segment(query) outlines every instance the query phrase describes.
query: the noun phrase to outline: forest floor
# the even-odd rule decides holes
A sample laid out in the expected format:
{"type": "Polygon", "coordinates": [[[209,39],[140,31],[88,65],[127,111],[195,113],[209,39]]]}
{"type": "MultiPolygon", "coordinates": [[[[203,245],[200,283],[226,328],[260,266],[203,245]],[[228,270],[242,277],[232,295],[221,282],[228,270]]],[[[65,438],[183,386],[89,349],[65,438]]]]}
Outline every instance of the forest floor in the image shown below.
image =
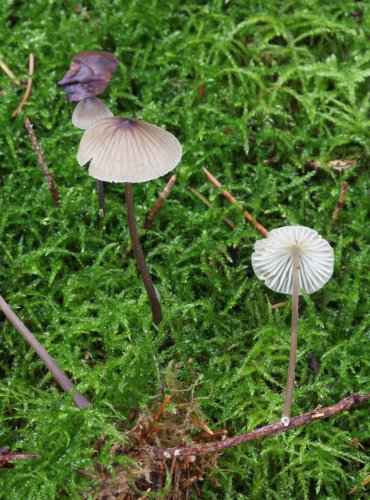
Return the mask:
{"type": "Polygon", "coordinates": [[[37,457],[13,461],[14,468],[0,467],[0,499],[109,498],[129,498],[282,499],[365,498],[370,469],[365,449],[369,446],[368,405],[358,406],[329,419],[195,460],[161,463],[126,454],[132,447],[167,446],[209,441],[207,428],[231,437],[281,419],[290,343],[290,298],[269,290],[254,274],[250,260],[255,242],[264,236],[205,178],[203,166],[268,230],[287,225],[304,225],[316,230],[333,246],[335,258],[334,276],[319,292],[300,297],[298,354],[293,416],[333,404],[349,395],[369,391],[369,157],[370,11],[367,1],[333,0],[258,1],[96,0],[81,2],[46,0],[31,2],[6,0],[0,3],[0,58],[20,82],[0,71],[0,293],[92,404],[83,411],[75,406],[10,323],[0,315],[0,445],[19,453],[35,453],[37,457]],[[115,115],[131,116],[164,127],[178,138],[184,148],[181,164],[164,178],[133,185],[138,226],[143,223],[172,174],[177,174],[176,182],[149,229],[141,230],[143,249],[156,287],[160,292],[164,317],[159,327],[153,326],[149,303],[131,252],[122,184],[106,184],[107,214],[100,219],[94,181],[75,159],[82,132],[70,123],[74,106],[56,83],[63,77],[76,51],[97,49],[113,52],[121,62],[102,98],[115,115]],[[24,124],[25,116],[32,122],[47,164],[53,176],[61,203],[55,205],[24,124]],[[30,52],[35,58],[31,93],[17,117],[11,117],[25,93],[30,52]],[[188,188],[209,199],[209,208],[188,188]]]}

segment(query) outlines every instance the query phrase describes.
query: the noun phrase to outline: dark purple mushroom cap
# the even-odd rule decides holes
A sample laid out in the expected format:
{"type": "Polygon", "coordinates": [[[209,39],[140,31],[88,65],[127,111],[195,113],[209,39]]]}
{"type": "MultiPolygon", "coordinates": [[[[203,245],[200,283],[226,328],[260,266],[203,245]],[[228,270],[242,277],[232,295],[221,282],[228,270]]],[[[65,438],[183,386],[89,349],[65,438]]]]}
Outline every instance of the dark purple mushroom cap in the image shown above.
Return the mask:
{"type": "Polygon", "coordinates": [[[69,69],[65,76],[57,83],[67,91],[69,101],[79,101],[87,97],[93,97],[99,95],[104,92],[118,64],[118,60],[112,53],[101,51],[83,51],[75,54],[69,69]]]}

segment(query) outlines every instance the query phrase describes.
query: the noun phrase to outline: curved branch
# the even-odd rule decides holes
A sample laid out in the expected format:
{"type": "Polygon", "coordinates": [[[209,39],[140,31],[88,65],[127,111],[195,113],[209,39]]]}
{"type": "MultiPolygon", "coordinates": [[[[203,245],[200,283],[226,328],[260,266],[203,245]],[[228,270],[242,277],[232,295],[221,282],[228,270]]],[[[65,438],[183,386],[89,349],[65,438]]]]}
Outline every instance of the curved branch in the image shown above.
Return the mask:
{"type": "Polygon", "coordinates": [[[193,455],[198,456],[218,452],[227,448],[234,447],[246,442],[257,440],[301,427],[320,419],[327,418],[346,410],[350,409],[352,406],[362,404],[370,400],[370,393],[365,394],[357,394],[351,395],[328,407],[323,407],[291,418],[289,426],[285,426],[279,421],[254,430],[250,432],[225,439],[221,441],[209,443],[201,445],[191,445],[184,447],[161,448],[153,447],[151,451],[154,457],[158,459],[168,459],[176,457],[181,457],[193,455]]]}

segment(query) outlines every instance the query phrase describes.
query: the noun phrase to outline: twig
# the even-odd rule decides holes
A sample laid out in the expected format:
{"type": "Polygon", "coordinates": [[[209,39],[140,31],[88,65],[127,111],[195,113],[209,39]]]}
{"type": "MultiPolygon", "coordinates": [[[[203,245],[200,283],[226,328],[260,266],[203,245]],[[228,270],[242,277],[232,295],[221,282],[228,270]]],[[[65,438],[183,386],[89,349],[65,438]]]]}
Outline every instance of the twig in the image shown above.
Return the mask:
{"type": "Polygon", "coordinates": [[[282,308],[288,305],[289,302],[287,301],[283,301],[285,302],[276,303],[271,306],[272,309],[277,309],[282,308]]]}
{"type": "Polygon", "coordinates": [[[335,226],[337,224],[338,218],[340,211],[343,207],[347,193],[348,184],[346,181],[342,182],[340,194],[335,208],[333,212],[332,218],[332,222],[335,226]]]}
{"type": "Polygon", "coordinates": [[[142,226],[143,229],[148,229],[151,225],[154,219],[161,208],[165,200],[168,196],[172,188],[176,181],[177,177],[176,175],[172,175],[170,178],[163,191],[160,195],[154,207],[153,208],[147,216],[142,226]]]}
{"type": "Polygon", "coordinates": [[[32,86],[32,77],[34,70],[34,57],[32,53],[30,53],[29,56],[29,75],[25,92],[23,97],[16,110],[12,113],[12,117],[16,117],[24,106],[30,95],[32,86]]]}
{"type": "MultiPolygon", "coordinates": [[[[36,353],[44,363],[48,369],[65,392],[68,393],[75,389],[74,385],[64,372],[31,332],[18,317],[6,302],[0,294],[0,309],[29,345],[33,348],[36,353]]],[[[77,406],[81,409],[87,408],[91,403],[79,392],[75,391],[72,397],[72,399],[77,406]]]]}
{"type": "MultiPolygon", "coordinates": [[[[209,208],[212,206],[210,201],[196,190],[189,186],[189,191],[197,198],[201,201],[209,208]]],[[[227,217],[223,218],[223,220],[227,225],[233,229],[235,228],[235,224],[228,218],[227,217]]]]}
{"type": "Polygon", "coordinates": [[[54,180],[53,176],[49,170],[47,166],[42,152],[34,131],[33,126],[29,119],[26,117],[24,120],[24,124],[27,131],[30,137],[41,168],[45,176],[51,193],[53,198],[54,203],[57,207],[59,204],[59,199],[54,180]]]}
{"type": "Polygon", "coordinates": [[[14,452],[9,449],[11,448],[7,446],[0,449],[0,468],[6,467],[9,462],[15,460],[20,460],[33,458],[37,458],[38,456],[37,454],[33,453],[22,453],[14,452]]]}
{"type": "Polygon", "coordinates": [[[153,447],[151,451],[154,457],[158,459],[189,456],[194,455],[198,456],[213,453],[251,441],[257,440],[301,427],[320,419],[327,418],[349,409],[353,406],[365,403],[370,400],[370,393],[365,394],[357,394],[351,395],[328,407],[323,407],[304,414],[299,415],[291,418],[289,426],[284,426],[281,421],[270,424],[247,433],[231,437],[220,441],[198,445],[191,445],[184,447],[179,447],[163,448],[153,447]]]}
{"type": "Polygon", "coordinates": [[[1,69],[5,72],[10,79],[13,80],[16,85],[20,86],[21,84],[21,82],[16,77],[14,74],[5,63],[5,62],[0,59],[0,65],[1,69]]]}
{"type": "Polygon", "coordinates": [[[173,396],[173,394],[171,394],[167,396],[162,403],[159,409],[154,417],[155,420],[158,420],[161,416],[164,410],[173,396]]]}
{"type": "Polygon", "coordinates": [[[348,494],[349,495],[353,495],[358,491],[359,487],[364,488],[370,484],[370,475],[365,478],[365,479],[360,485],[353,488],[348,494]]]}
{"type": "MultiPolygon", "coordinates": [[[[333,170],[340,172],[342,172],[354,166],[358,163],[358,159],[353,159],[351,160],[347,159],[341,160],[343,159],[337,159],[335,160],[331,160],[327,162],[328,166],[333,170]]],[[[324,167],[322,163],[320,161],[316,160],[311,160],[306,162],[306,166],[316,169],[323,169],[324,167]]]]}
{"type": "Polygon", "coordinates": [[[190,414],[190,418],[200,427],[207,433],[211,436],[215,435],[214,434],[214,432],[203,422],[199,419],[193,415],[190,414]]]}
{"type": "MultiPolygon", "coordinates": [[[[227,200],[236,205],[238,210],[243,213],[244,216],[263,236],[268,237],[269,234],[267,230],[258,222],[255,219],[248,211],[244,210],[242,206],[239,205],[237,200],[227,191],[223,189],[222,194],[227,200]]],[[[203,171],[205,175],[212,185],[213,184],[216,188],[220,189],[222,188],[222,184],[205,168],[203,166],[203,171]]]]}

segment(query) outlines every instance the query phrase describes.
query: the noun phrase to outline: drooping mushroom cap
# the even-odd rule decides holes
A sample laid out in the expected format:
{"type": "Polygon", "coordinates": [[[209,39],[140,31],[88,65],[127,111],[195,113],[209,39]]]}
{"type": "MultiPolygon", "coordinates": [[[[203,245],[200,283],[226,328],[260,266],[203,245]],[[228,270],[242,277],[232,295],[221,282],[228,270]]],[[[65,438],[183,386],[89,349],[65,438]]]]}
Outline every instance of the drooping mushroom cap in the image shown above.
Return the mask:
{"type": "Polygon", "coordinates": [[[84,130],[91,126],[94,123],[101,119],[114,116],[113,114],[105,104],[99,99],[95,97],[87,97],[80,101],[79,101],[72,115],[72,122],[76,127],[84,130]]]}
{"type": "Polygon", "coordinates": [[[299,256],[299,288],[309,294],[318,290],[329,280],[333,273],[334,261],[333,249],[326,240],[321,237],[315,230],[302,226],[287,226],[271,230],[268,237],[255,243],[252,258],[252,266],[258,278],[264,281],[267,287],[277,292],[287,294],[292,294],[292,269],[293,253],[297,252],[299,256]]]}
{"type": "Polygon", "coordinates": [[[161,128],[143,121],[119,117],[101,119],[86,130],[81,140],[77,156],[78,163],[82,166],[91,160],[89,174],[98,180],[110,182],[128,182],[133,183],[149,181],[164,175],[173,169],[180,161],[182,154],[182,149],[180,143],[172,134],[161,128]]]}
{"type": "Polygon", "coordinates": [[[67,93],[69,101],[78,101],[84,98],[99,95],[104,92],[118,64],[118,59],[111,53],[103,51],[83,51],[75,54],[69,69],[65,76],[57,84],[63,86],[67,93]]]}

